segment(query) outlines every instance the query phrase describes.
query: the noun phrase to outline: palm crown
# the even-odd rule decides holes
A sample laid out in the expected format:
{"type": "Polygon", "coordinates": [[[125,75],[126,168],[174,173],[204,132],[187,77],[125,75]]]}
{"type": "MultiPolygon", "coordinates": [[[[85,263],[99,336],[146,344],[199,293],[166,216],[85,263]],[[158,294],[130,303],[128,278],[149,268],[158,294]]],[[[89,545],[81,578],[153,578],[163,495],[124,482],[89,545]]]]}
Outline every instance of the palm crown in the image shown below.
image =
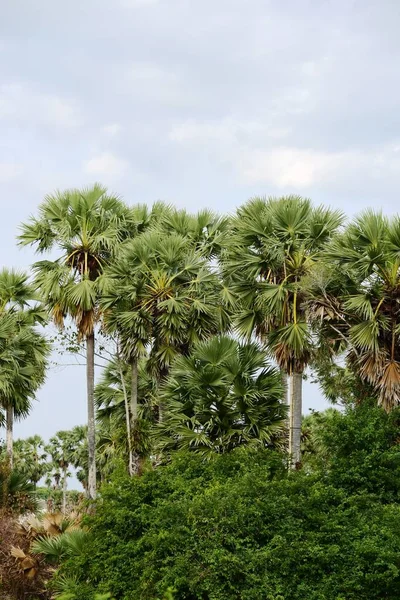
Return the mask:
{"type": "Polygon", "coordinates": [[[133,218],[128,209],[118,198],[107,195],[106,188],[96,185],[89,189],[60,192],[46,198],[39,208],[39,218],[33,218],[22,226],[22,232],[19,238],[21,245],[36,245],[38,253],[50,252],[56,247],[62,252],[58,259],[37,262],[34,266],[36,284],[44,301],[48,307],[56,324],[62,327],[66,316],[71,316],[77,324],[78,333],[82,336],[90,334],[98,317],[97,303],[99,294],[98,279],[104,268],[111,258],[118,243],[124,239],[134,228],[133,218]]]}
{"type": "Polygon", "coordinates": [[[176,447],[200,451],[221,453],[243,444],[267,445],[277,440],[279,434],[283,428],[287,408],[280,402],[282,394],[282,384],[279,372],[268,366],[264,352],[256,343],[242,344],[228,337],[215,337],[197,345],[189,357],[179,357],[174,364],[169,377],[160,394],[165,404],[165,420],[158,426],[162,433],[162,445],[167,448],[176,447]]]}
{"type": "Polygon", "coordinates": [[[308,199],[290,196],[285,198],[267,200],[256,198],[240,208],[232,223],[233,231],[224,258],[224,270],[236,297],[236,325],[238,332],[249,339],[254,333],[267,343],[280,367],[288,373],[303,371],[310,357],[311,343],[304,306],[304,295],[301,282],[314,266],[323,248],[342,221],[341,213],[320,207],[314,208],[308,199]]]}
{"type": "Polygon", "coordinates": [[[38,389],[44,380],[49,346],[45,339],[35,328],[36,322],[42,321],[43,315],[39,307],[30,305],[31,300],[35,300],[35,294],[26,274],[3,268],[0,272],[0,366],[1,370],[0,385],[0,408],[6,412],[7,452],[11,465],[13,461],[13,423],[14,417],[20,418],[28,416],[32,402],[38,389]]]}
{"type": "Polygon", "coordinates": [[[342,326],[348,337],[347,359],[354,370],[376,390],[381,404],[388,410],[400,404],[400,310],[399,306],[400,294],[400,217],[395,217],[390,220],[378,213],[368,210],[355,219],[347,228],[344,233],[336,238],[328,249],[327,258],[334,262],[337,269],[337,277],[346,278],[347,284],[340,297],[340,314],[342,326]]]}

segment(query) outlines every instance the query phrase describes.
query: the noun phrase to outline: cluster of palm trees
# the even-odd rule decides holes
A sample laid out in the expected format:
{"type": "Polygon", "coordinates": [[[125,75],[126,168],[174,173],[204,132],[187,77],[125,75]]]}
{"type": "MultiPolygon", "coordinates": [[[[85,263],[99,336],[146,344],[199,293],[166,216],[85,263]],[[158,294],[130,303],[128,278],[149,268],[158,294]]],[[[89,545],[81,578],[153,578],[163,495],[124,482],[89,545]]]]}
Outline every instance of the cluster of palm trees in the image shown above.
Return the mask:
{"type": "Polygon", "coordinates": [[[400,400],[399,313],[400,220],[369,211],[347,224],[339,211],[313,206],[310,200],[295,196],[253,199],[238,208],[234,215],[222,218],[208,210],[192,215],[164,204],[128,206],[98,184],[89,189],[64,191],[45,198],[36,216],[22,226],[18,242],[31,245],[48,258],[33,264],[33,280],[5,270],[0,280],[0,405],[6,414],[8,432],[12,426],[12,416],[23,416],[44,376],[49,345],[36,327],[47,315],[62,329],[67,321],[75,325],[79,342],[86,345],[87,387],[87,442],[78,444],[82,469],[89,497],[94,499],[99,472],[105,477],[114,457],[125,459],[130,475],[138,474],[143,456],[157,460],[161,453],[180,447],[203,452],[223,452],[241,444],[277,445],[288,450],[292,467],[301,465],[300,445],[303,376],[310,367],[322,378],[333,374],[339,358],[383,408],[390,410],[400,400]],[[96,336],[100,332],[114,341],[115,353],[95,386],[96,336]]]}

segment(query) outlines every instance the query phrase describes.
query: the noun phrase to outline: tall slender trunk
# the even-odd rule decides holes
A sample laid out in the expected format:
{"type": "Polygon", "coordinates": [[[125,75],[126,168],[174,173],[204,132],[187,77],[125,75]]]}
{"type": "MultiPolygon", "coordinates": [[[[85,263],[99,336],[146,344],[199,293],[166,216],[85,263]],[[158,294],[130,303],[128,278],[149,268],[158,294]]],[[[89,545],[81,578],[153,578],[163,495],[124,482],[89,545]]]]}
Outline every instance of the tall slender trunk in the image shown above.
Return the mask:
{"type": "Polygon", "coordinates": [[[88,495],[89,499],[96,499],[96,469],[95,446],[95,420],[94,397],[94,333],[92,333],[86,337],[87,351],[87,363],[86,367],[87,381],[87,399],[88,421],[88,495]]]}
{"type": "Polygon", "coordinates": [[[65,468],[63,471],[63,480],[62,499],[62,512],[65,516],[66,512],[67,488],[67,474],[65,468]]]}
{"type": "Polygon", "coordinates": [[[286,371],[281,370],[282,385],[284,390],[282,402],[287,408],[286,428],[285,447],[287,451],[289,450],[290,426],[290,408],[289,385],[289,376],[286,371]]]}
{"type": "Polygon", "coordinates": [[[6,410],[6,452],[8,459],[11,470],[13,466],[13,430],[14,414],[12,406],[8,406],[6,410]]]}
{"type": "Polygon", "coordinates": [[[302,406],[302,373],[293,373],[290,377],[290,413],[289,436],[289,452],[291,463],[291,468],[294,469],[301,465],[301,428],[302,406]]]}
{"type": "MultiPolygon", "coordinates": [[[[136,429],[138,415],[138,361],[136,356],[131,358],[131,387],[130,410],[130,428],[131,434],[133,437],[136,429]]],[[[132,475],[138,474],[139,470],[139,456],[137,452],[133,448],[131,455],[131,459],[132,475]]]]}
{"type": "Polygon", "coordinates": [[[289,382],[289,377],[287,373],[286,372],[282,370],[281,372],[282,382],[284,390],[283,403],[290,406],[289,389],[289,385],[288,380],[289,382]]]}

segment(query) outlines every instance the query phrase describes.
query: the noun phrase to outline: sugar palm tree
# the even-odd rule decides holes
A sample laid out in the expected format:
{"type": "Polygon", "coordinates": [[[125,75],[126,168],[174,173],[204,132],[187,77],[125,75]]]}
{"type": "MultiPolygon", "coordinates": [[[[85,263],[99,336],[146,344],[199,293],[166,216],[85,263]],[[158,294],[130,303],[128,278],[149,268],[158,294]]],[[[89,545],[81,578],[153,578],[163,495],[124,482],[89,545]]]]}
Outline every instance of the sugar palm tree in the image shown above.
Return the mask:
{"type": "Polygon", "coordinates": [[[44,337],[35,330],[33,326],[20,319],[20,315],[9,315],[14,321],[13,331],[0,357],[0,371],[2,376],[0,386],[0,403],[6,413],[6,432],[7,452],[11,465],[13,461],[13,428],[14,418],[24,418],[30,413],[31,403],[34,399],[37,391],[43,383],[45,379],[49,346],[44,337]]]}
{"type": "Polygon", "coordinates": [[[46,474],[47,468],[47,454],[45,450],[45,445],[44,441],[40,435],[36,434],[25,439],[19,439],[14,442],[14,466],[15,470],[21,473],[28,478],[29,481],[32,482],[35,488],[40,479],[46,474]]]}
{"type": "Polygon", "coordinates": [[[240,445],[246,444],[268,446],[278,442],[285,424],[286,407],[282,402],[282,382],[279,371],[270,367],[267,362],[265,353],[257,343],[242,344],[227,337],[214,337],[197,345],[187,357],[182,356],[177,359],[165,384],[160,391],[165,407],[165,419],[157,428],[161,434],[161,443],[164,448],[181,448],[206,453],[212,452],[221,453],[227,452],[240,445]]]}
{"type": "MultiPolygon", "coordinates": [[[[167,233],[161,227],[149,231],[123,245],[118,261],[112,264],[106,274],[102,304],[105,325],[108,331],[116,333],[120,341],[122,354],[131,365],[130,383],[130,429],[133,436],[136,428],[138,416],[138,358],[147,351],[149,355],[147,365],[158,382],[165,378],[176,354],[187,354],[193,344],[226,328],[228,320],[223,304],[221,283],[207,260],[188,237],[174,232],[167,233]]],[[[134,458],[134,472],[138,467],[138,458],[134,458]]],[[[159,414],[162,419],[162,405],[159,404],[159,414]]]]}
{"type": "Polygon", "coordinates": [[[96,494],[95,437],[95,420],[93,394],[94,378],[95,327],[100,317],[99,306],[100,287],[99,280],[104,268],[110,261],[114,255],[119,243],[135,230],[132,213],[118,198],[108,195],[105,188],[97,184],[92,187],[81,190],[69,190],[47,196],[39,208],[39,216],[22,225],[22,232],[19,238],[21,245],[35,245],[39,253],[46,253],[56,249],[60,252],[58,259],[37,262],[34,266],[36,286],[56,325],[62,328],[66,317],[71,318],[76,325],[79,338],[86,341],[87,357],[88,450],[89,454],[89,497],[94,498],[96,494]]]}
{"type": "Polygon", "coordinates": [[[335,266],[337,278],[344,279],[349,283],[339,296],[336,317],[342,325],[340,332],[346,336],[345,352],[349,366],[372,390],[381,405],[388,411],[399,405],[400,399],[400,217],[386,218],[380,212],[366,211],[352,221],[343,233],[335,238],[326,251],[327,259],[335,266]]]}
{"type": "Polygon", "coordinates": [[[342,213],[321,207],[314,208],[309,200],[294,196],[275,199],[256,198],[239,208],[231,223],[231,230],[223,260],[223,267],[236,314],[235,323],[238,333],[248,339],[255,335],[264,342],[285,376],[289,378],[290,388],[289,450],[293,466],[300,464],[300,445],[302,402],[302,377],[313,351],[312,337],[307,319],[303,281],[321,258],[321,252],[342,222],[342,213]]]}
{"type": "Polygon", "coordinates": [[[31,402],[37,390],[44,381],[46,362],[49,351],[49,347],[43,336],[35,330],[35,324],[43,321],[43,313],[38,305],[30,305],[31,300],[35,300],[35,294],[26,274],[3,268],[0,272],[0,320],[9,334],[2,338],[3,343],[0,352],[0,405],[6,413],[6,440],[7,454],[12,467],[13,459],[13,425],[15,417],[19,418],[27,416],[30,410],[31,402]]]}
{"type": "Polygon", "coordinates": [[[33,397],[36,390],[43,380],[45,361],[48,350],[43,338],[34,329],[34,325],[43,320],[43,315],[38,304],[29,304],[36,300],[33,287],[29,283],[27,274],[10,269],[4,268],[0,272],[0,318],[5,326],[10,328],[8,337],[3,349],[0,361],[2,361],[0,403],[6,413],[7,453],[11,464],[13,460],[13,426],[14,416],[21,417],[28,415],[30,407],[30,401],[33,397]],[[34,345],[38,344],[35,351],[34,345]]]}
{"type": "Polygon", "coordinates": [[[73,459],[74,445],[74,437],[72,432],[67,430],[57,432],[49,441],[45,448],[51,459],[51,466],[53,469],[56,481],[62,483],[62,511],[64,515],[66,512],[68,479],[71,475],[69,469],[73,459]]]}
{"type": "Polygon", "coordinates": [[[70,460],[71,464],[76,470],[76,476],[78,480],[82,485],[87,494],[88,488],[88,463],[87,440],[87,426],[77,425],[72,428],[69,433],[70,434],[71,446],[70,460]]]}

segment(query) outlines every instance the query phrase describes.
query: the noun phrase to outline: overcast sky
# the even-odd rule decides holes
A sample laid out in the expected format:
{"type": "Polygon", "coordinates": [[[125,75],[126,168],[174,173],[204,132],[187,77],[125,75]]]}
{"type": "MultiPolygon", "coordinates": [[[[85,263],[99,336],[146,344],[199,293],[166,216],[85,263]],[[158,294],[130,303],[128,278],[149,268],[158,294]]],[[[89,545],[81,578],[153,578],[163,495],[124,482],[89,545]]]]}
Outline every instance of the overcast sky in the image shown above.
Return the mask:
{"type": "MultiPolygon", "coordinates": [[[[26,267],[35,259],[30,250],[17,250],[15,240],[18,224],[36,210],[44,195],[56,188],[73,187],[100,181],[131,203],[164,200],[192,210],[207,206],[229,212],[252,195],[301,194],[353,213],[371,205],[388,213],[396,212],[400,175],[400,1],[392,0],[71,0],[62,3],[51,0],[2,0],[0,10],[0,248],[2,265],[26,267]]],[[[56,431],[86,421],[84,367],[52,368],[31,417],[17,427],[17,435],[25,436],[37,432],[47,438],[56,431]]],[[[304,409],[324,406],[316,386],[305,386],[304,409]]]]}

